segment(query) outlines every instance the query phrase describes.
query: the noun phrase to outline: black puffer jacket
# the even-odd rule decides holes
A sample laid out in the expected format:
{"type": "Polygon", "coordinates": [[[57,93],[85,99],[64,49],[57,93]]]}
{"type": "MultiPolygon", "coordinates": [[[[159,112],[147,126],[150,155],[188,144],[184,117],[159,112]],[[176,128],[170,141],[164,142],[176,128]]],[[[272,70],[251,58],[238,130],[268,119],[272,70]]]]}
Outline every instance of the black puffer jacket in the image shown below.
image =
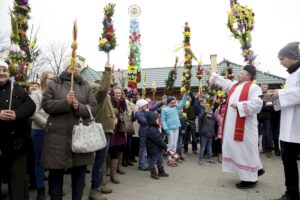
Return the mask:
{"type": "Polygon", "coordinates": [[[150,157],[157,155],[163,151],[161,150],[165,150],[167,149],[167,145],[164,143],[163,138],[160,132],[159,131],[159,127],[156,123],[156,121],[158,118],[158,114],[154,112],[146,112],[146,115],[148,126],[146,130],[146,144],[147,152],[150,157]]]}

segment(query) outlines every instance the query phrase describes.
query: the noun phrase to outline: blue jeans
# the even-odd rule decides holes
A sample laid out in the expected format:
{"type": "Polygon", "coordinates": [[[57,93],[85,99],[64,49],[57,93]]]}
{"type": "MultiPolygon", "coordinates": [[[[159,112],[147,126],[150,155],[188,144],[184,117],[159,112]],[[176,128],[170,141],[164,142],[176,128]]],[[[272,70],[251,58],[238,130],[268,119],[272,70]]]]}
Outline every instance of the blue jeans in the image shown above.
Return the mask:
{"type": "Polygon", "coordinates": [[[147,159],[146,142],[146,131],[142,131],[144,132],[139,132],[140,143],[139,148],[139,168],[142,169],[146,169],[147,167],[147,159]]]}
{"type": "Polygon", "coordinates": [[[192,139],[192,149],[193,151],[197,150],[197,141],[195,129],[196,127],[195,121],[190,121],[189,119],[189,125],[187,126],[187,130],[185,140],[185,148],[186,152],[188,150],[188,146],[190,139],[191,137],[192,139]]]}
{"type": "Polygon", "coordinates": [[[35,174],[36,184],[37,188],[44,188],[44,174],[45,172],[40,163],[41,163],[41,155],[44,139],[44,137],[45,131],[43,130],[32,129],[31,135],[32,139],[32,143],[34,147],[35,159],[35,174]]]}
{"type": "Polygon", "coordinates": [[[163,166],[163,154],[161,153],[158,154],[150,157],[149,166],[150,170],[153,169],[155,169],[155,163],[157,163],[157,167],[160,168],[164,167],[163,166]]]}
{"type": "Polygon", "coordinates": [[[177,151],[176,151],[179,155],[181,158],[183,155],[183,145],[184,135],[183,134],[179,134],[177,146],[177,151]]]}
{"type": "MultiPolygon", "coordinates": [[[[83,166],[72,167],[71,172],[72,196],[72,200],[82,200],[84,187],[85,185],[85,179],[86,167],[85,165],[83,166]]],[[[49,180],[48,178],[49,189],[50,199],[53,200],[62,200],[63,182],[64,173],[64,169],[57,169],[55,170],[49,170],[49,180]]]]}
{"type": "Polygon", "coordinates": [[[92,172],[91,188],[94,189],[99,188],[102,182],[103,168],[103,166],[105,162],[107,157],[108,151],[110,145],[110,141],[112,134],[110,133],[105,133],[107,143],[106,147],[100,150],[96,151],[95,156],[95,160],[93,165],[92,172]]]}
{"type": "Polygon", "coordinates": [[[201,136],[200,152],[200,158],[198,159],[202,160],[204,159],[204,155],[205,149],[207,150],[208,158],[209,159],[211,159],[212,155],[212,140],[213,138],[205,136],[201,136]]]}
{"type": "Polygon", "coordinates": [[[271,151],[273,147],[272,138],[272,133],[271,120],[263,120],[259,122],[259,126],[261,126],[263,132],[262,133],[262,146],[263,150],[267,151],[271,151]]]}

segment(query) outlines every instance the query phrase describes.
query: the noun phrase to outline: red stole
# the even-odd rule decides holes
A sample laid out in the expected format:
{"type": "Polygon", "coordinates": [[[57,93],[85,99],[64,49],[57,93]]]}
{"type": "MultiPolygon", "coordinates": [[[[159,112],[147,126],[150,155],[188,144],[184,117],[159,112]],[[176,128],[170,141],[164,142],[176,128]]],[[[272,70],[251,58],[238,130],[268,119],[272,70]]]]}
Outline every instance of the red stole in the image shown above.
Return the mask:
{"type": "MultiPolygon", "coordinates": [[[[243,141],[244,132],[245,122],[246,117],[240,117],[238,111],[237,112],[236,123],[235,127],[234,140],[237,141],[243,141]]],[[[239,98],[239,102],[245,101],[248,100],[248,96],[250,88],[252,84],[252,81],[250,81],[245,84],[244,85],[239,98]]],[[[231,96],[235,90],[239,83],[237,83],[233,85],[228,94],[226,101],[226,106],[225,117],[223,123],[225,123],[225,122],[227,115],[227,111],[229,104],[229,100],[231,96]]],[[[224,126],[223,124],[223,128],[222,135],[224,134],[224,126]]],[[[222,137],[223,139],[223,136],[222,137]]]]}

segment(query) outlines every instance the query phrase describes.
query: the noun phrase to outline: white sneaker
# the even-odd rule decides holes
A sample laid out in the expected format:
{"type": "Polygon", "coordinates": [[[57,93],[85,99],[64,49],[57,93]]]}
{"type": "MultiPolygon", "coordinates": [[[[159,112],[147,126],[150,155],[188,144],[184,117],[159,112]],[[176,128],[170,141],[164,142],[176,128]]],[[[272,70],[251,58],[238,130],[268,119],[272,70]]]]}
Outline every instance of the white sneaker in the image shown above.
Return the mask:
{"type": "Polygon", "coordinates": [[[208,159],[207,161],[212,164],[216,164],[215,163],[212,159],[208,159]]]}
{"type": "Polygon", "coordinates": [[[199,165],[201,165],[205,162],[203,160],[199,160],[199,165]]]}

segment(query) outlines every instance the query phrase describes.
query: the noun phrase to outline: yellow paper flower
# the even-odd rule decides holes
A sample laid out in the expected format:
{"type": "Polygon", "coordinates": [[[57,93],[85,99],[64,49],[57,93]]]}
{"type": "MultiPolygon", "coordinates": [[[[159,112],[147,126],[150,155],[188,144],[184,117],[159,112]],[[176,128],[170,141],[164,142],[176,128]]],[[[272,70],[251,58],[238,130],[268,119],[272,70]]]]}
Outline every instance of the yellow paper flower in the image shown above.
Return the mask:
{"type": "Polygon", "coordinates": [[[105,38],[101,38],[103,39],[100,39],[100,44],[103,45],[107,43],[109,41],[105,38]]]}
{"type": "Polygon", "coordinates": [[[180,93],[183,94],[187,91],[186,90],[185,87],[182,86],[180,90],[180,93]]]}
{"type": "Polygon", "coordinates": [[[109,9],[108,3],[107,5],[106,3],[104,8],[105,12],[107,12],[109,9]]]}
{"type": "Polygon", "coordinates": [[[190,38],[191,37],[191,33],[189,32],[184,32],[184,36],[190,38]]]}
{"type": "Polygon", "coordinates": [[[35,47],[36,45],[36,43],[35,42],[31,42],[30,45],[30,47],[35,47]]]}

